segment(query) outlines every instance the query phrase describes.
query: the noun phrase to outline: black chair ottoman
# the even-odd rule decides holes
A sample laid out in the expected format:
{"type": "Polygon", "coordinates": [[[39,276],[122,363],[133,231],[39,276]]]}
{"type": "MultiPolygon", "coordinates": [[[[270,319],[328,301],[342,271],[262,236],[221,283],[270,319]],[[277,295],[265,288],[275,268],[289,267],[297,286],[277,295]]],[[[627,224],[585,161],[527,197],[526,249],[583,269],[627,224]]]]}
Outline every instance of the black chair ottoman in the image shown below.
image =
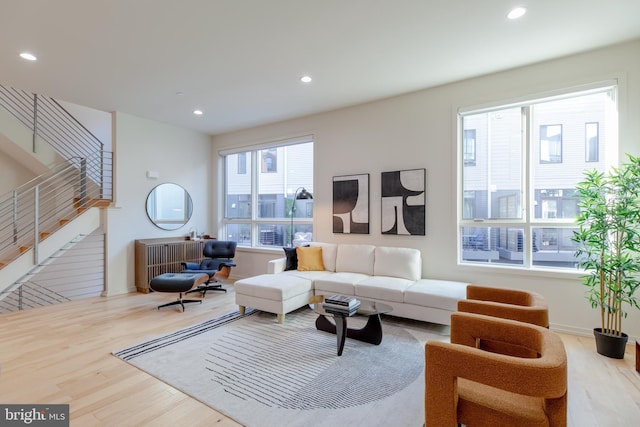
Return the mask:
{"type": "Polygon", "coordinates": [[[158,306],[158,310],[162,307],[180,304],[184,313],[184,303],[201,302],[203,301],[200,299],[183,299],[183,293],[185,293],[194,287],[206,283],[209,279],[209,275],[202,273],[165,273],[155,277],[150,281],[149,285],[152,290],[158,292],[178,292],[179,296],[177,300],[169,303],[158,306]]]}

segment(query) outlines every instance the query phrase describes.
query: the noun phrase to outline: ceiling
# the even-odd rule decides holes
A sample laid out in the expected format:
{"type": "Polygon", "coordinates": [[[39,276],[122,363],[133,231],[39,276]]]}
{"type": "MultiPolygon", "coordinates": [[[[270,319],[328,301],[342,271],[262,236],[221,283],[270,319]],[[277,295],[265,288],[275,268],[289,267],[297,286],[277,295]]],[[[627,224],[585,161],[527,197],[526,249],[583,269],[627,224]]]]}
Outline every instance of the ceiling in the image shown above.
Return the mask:
{"type": "Polygon", "coordinates": [[[0,83],[103,111],[119,111],[211,134],[221,133],[348,106],[640,38],[640,0],[179,0],[2,0],[0,20],[0,83]],[[520,20],[510,21],[505,16],[514,5],[526,6],[529,12],[520,20]],[[26,50],[39,57],[37,61],[25,61],[17,55],[26,50]],[[298,78],[309,74],[314,80],[306,85],[298,78]],[[200,109],[205,114],[195,117],[193,110],[200,109]]]}

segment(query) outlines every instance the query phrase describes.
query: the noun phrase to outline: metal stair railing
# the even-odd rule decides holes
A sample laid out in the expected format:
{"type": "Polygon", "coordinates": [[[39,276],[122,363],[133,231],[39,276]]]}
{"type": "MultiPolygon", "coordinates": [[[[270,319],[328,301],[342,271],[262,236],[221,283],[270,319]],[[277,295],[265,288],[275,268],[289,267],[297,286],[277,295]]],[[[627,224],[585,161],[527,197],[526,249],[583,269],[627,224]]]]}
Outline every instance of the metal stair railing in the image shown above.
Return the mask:
{"type": "Polygon", "coordinates": [[[104,195],[111,192],[112,182],[102,173],[106,169],[112,170],[111,153],[99,152],[88,158],[74,158],[62,164],[57,165],[48,172],[34,179],[14,190],[0,196],[0,262],[5,263],[14,260],[27,250],[34,249],[34,263],[38,265],[38,246],[41,241],[89,208],[111,199],[104,195]],[[98,183],[92,177],[100,178],[98,183]]]}
{"type": "MultiPolygon", "coordinates": [[[[98,296],[102,290],[97,286],[101,280],[94,277],[96,270],[91,270],[91,263],[102,263],[104,255],[104,237],[100,238],[92,237],[87,245],[85,238],[91,236],[83,234],[78,234],[70,241],[12,285],[0,292],[0,313],[17,311],[69,301],[86,296],[98,296]],[[78,253],[82,253],[82,266],[76,265],[78,253]],[[82,249],[78,249],[76,245],[82,245],[82,249]],[[63,264],[72,268],[63,268],[63,264]],[[75,258],[72,253],[76,254],[75,258]]],[[[104,276],[102,282],[102,289],[104,285],[104,276]]]]}
{"type": "Polygon", "coordinates": [[[113,200],[113,153],[104,150],[104,144],[56,101],[52,98],[0,85],[0,105],[33,132],[33,152],[37,151],[37,144],[41,141],[49,145],[67,161],[50,168],[48,172],[4,195],[0,195],[0,269],[6,263],[15,259],[22,253],[33,247],[36,264],[38,243],[50,233],[61,227],[63,223],[79,215],[78,209],[87,207],[99,200],[113,200]]]}
{"type": "Polygon", "coordinates": [[[0,85],[0,104],[23,124],[33,132],[33,152],[37,151],[37,136],[56,150],[63,158],[68,159],[76,157],[88,157],[97,152],[104,151],[104,144],[54,99],[43,95],[33,94],[29,92],[0,85]]]}
{"type": "Polygon", "coordinates": [[[16,289],[10,292],[4,291],[7,295],[3,298],[0,298],[0,314],[9,312],[13,312],[22,310],[50,305],[62,302],[70,301],[71,299],[54,291],[38,283],[30,282],[21,283],[16,289]]]}

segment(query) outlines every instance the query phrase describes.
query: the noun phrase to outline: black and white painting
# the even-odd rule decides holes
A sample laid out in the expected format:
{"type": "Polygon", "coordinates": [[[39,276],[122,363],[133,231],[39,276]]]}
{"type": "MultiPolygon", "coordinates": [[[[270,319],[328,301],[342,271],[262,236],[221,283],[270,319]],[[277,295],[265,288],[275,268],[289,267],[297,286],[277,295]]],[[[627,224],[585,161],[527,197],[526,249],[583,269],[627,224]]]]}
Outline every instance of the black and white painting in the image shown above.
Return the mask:
{"type": "Polygon", "coordinates": [[[359,174],[333,177],[333,232],[347,234],[369,234],[369,174],[359,174]]]}
{"type": "Polygon", "coordinates": [[[381,223],[381,234],[402,235],[425,235],[426,229],[426,169],[414,169],[401,171],[383,172],[381,178],[381,208],[382,212],[381,223]]]}

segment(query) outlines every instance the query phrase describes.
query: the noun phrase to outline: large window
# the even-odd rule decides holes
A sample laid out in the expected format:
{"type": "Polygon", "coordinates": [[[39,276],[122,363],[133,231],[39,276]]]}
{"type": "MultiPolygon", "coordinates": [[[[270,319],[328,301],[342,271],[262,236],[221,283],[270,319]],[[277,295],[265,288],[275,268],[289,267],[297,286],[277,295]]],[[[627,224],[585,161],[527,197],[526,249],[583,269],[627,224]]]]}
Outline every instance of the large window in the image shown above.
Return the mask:
{"type": "Polygon", "coordinates": [[[305,189],[313,195],[313,143],[310,138],[301,139],[248,151],[227,153],[223,154],[225,175],[223,233],[224,239],[237,241],[239,245],[257,247],[287,246],[299,236],[309,240],[313,232],[313,199],[294,200],[297,190],[305,189]]]}
{"type": "Polygon", "coordinates": [[[617,111],[615,99],[615,85],[590,90],[480,110],[460,111],[461,130],[459,167],[462,171],[459,205],[459,249],[461,263],[499,264],[529,268],[576,268],[575,246],[571,240],[579,207],[574,186],[582,180],[585,169],[606,170],[617,162],[617,111]],[[468,161],[468,136],[471,129],[475,135],[475,158],[472,166],[468,161]]]}

